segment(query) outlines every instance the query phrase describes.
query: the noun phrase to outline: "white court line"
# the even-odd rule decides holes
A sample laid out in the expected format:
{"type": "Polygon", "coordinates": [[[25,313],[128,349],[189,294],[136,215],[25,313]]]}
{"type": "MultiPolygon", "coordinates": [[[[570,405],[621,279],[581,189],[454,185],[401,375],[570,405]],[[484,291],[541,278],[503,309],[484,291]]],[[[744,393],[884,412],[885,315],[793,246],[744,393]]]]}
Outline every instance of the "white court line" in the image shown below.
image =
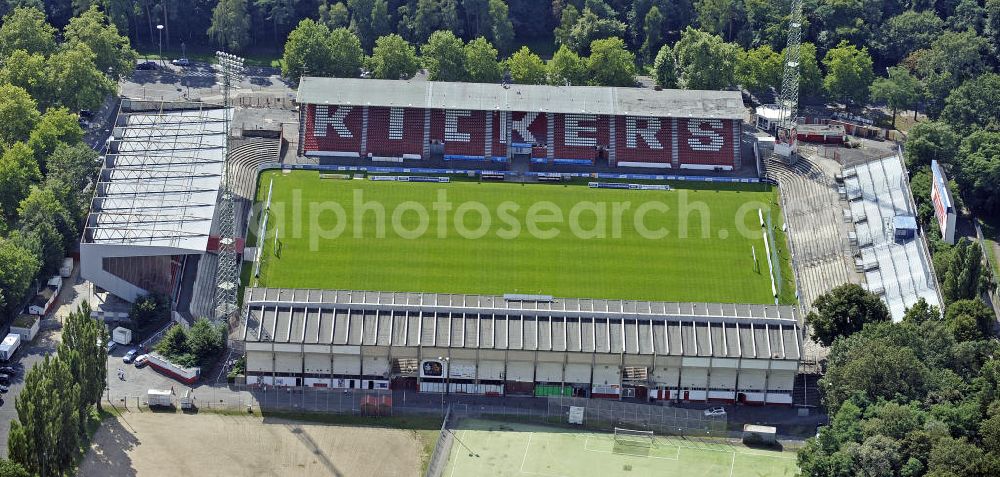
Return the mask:
{"type": "Polygon", "coordinates": [[[531,443],[532,435],[533,434],[529,433],[529,437],[527,442],[522,460],[522,463],[520,467],[519,472],[524,473],[523,467],[524,467],[526,460],[529,448],[531,443]]]}
{"type": "Polygon", "coordinates": [[[731,469],[730,473],[730,477],[732,477],[734,472],[735,462],[736,452],[734,451],[732,456],[731,469]]]}

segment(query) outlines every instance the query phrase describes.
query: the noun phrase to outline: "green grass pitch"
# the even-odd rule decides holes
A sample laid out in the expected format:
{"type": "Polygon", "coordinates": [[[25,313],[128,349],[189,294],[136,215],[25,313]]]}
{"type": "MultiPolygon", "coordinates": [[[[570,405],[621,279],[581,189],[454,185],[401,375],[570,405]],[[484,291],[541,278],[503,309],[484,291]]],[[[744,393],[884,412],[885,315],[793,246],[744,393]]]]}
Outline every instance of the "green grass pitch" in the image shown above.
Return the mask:
{"type": "MultiPolygon", "coordinates": [[[[776,189],[760,184],[681,183],[669,191],[592,189],[583,184],[537,184],[485,183],[457,180],[444,184],[322,179],[316,171],[270,171],[261,175],[256,200],[265,201],[273,179],[272,201],[266,234],[262,243],[260,276],[243,281],[250,285],[274,287],[398,291],[495,295],[508,293],[541,294],[565,297],[704,302],[774,303],[758,208],[771,209],[783,276],[781,303],[795,303],[794,288],[776,189]],[[361,202],[377,202],[384,211],[385,236],[378,234],[379,214],[368,209],[359,216],[354,208],[361,202]],[[442,213],[433,206],[445,193],[451,209],[442,213]],[[556,218],[554,207],[563,221],[529,224],[529,218],[556,218]],[[752,249],[756,251],[760,267],[755,267],[752,249]]],[[[249,243],[256,242],[253,224],[249,243]]]]}
{"type": "Polygon", "coordinates": [[[504,477],[527,476],[562,477],[647,476],[670,477],[710,477],[729,476],[764,477],[795,476],[797,471],[795,453],[749,448],[719,440],[712,440],[657,436],[651,446],[630,446],[616,445],[612,434],[569,430],[558,428],[477,420],[463,420],[454,434],[461,443],[453,441],[451,452],[444,476],[483,476],[504,477]]]}

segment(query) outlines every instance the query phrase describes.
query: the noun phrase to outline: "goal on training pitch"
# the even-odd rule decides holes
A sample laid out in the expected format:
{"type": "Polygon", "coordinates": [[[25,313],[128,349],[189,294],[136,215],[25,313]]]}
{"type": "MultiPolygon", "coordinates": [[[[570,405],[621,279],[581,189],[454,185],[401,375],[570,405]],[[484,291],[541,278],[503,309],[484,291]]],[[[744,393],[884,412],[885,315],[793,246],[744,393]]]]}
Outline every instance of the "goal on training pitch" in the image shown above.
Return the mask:
{"type": "Polygon", "coordinates": [[[653,447],[655,436],[653,431],[639,430],[615,427],[614,432],[615,445],[625,445],[637,447],[653,447]]]}

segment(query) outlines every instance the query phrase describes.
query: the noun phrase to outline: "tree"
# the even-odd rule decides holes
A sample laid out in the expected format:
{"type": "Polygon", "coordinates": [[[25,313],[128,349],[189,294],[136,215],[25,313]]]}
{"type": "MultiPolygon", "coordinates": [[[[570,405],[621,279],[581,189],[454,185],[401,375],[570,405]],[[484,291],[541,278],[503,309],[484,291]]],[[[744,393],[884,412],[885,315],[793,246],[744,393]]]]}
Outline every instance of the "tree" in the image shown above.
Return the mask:
{"type": "Polygon", "coordinates": [[[985,5],[985,12],[986,14],[984,30],[984,35],[993,47],[993,51],[1000,51],[1000,0],[986,0],[985,5]]]}
{"type": "Polygon", "coordinates": [[[986,73],[975,78],[968,80],[948,95],[941,117],[947,122],[954,125],[957,131],[963,134],[969,134],[976,128],[996,129],[1000,128],[1000,75],[993,73],[986,73]]]}
{"type": "Polygon", "coordinates": [[[2,458],[0,461],[0,477],[31,477],[31,474],[22,466],[16,462],[2,458]]]}
{"type": "Polygon", "coordinates": [[[869,89],[874,79],[874,74],[872,70],[872,60],[866,48],[859,49],[843,40],[837,47],[828,51],[823,61],[827,73],[823,83],[826,90],[832,97],[845,102],[861,104],[868,100],[869,89]]]}
{"type": "Polygon", "coordinates": [[[806,320],[812,328],[812,340],[827,346],[831,345],[837,337],[848,336],[860,330],[867,323],[883,322],[889,320],[889,312],[884,302],[875,294],[855,284],[845,284],[821,295],[815,300],[813,305],[815,309],[807,315],[806,320]]]}
{"type": "Polygon", "coordinates": [[[914,305],[906,309],[903,318],[903,322],[912,323],[917,325],[926,322],[940,319],[941,316],[940,309],[936,306],[928,304],[922,296],[914,305]]]}
{"type": "Polygon", "coordinates": [[[901,397],[905,399],[917,399],[926,392],[929,371],[927,366],[919,359],[911,348],[904,346],[895,346],[876,336],[870,336],[860,333],[835,342],[830,353],[826,375],[820,381],[821,389],[824,389],[824,402],[833,413],[850,398],[859,395],[872,401],[901,397]]]}
{"type": "Polygon", "coordinates": [[[53,191],[46,188],[33,186],[28,196],[19,203],[17,211],[19,217],[17,233],[27,238],[37,238],[36,243],[41,248],[37,251],[42,259],[42,271],[48,273],[57,271],[66,255],[66,250],[76,239],[76,228],[71,216],[53,191]]]}
{"type": "Polygon", "coordinates": [[[225,347],[225,331],[224,324],[214,325],[205,318],[199,318],[193,324],[187,334],[187,345],[192,355],[198,360],[199,364],[204,365],[210,363],[211,359],[221,353],[225,347]]]}
{"type": "Polygon", "coordinates": [[[948,95],[959,85],[968,79],[977,76],[987,69],[987,60],[991,46],[987,40],[971,31],[959,32],[945,31],[935,39],[930,48],[912,53],[905,61],[910,68],[925,84],[927,91],[927,113],[934,117],[941,113],[948,95]]]}
{"type": "Polygon", "coordinates": [[[465,67],[464,63],[465,55],[463,42],[450,31],[441,30],[433,33],[429,38],[426,44],[421,47],[421,53],[431,81],[463,81],[465,76],[465,67]]]}
{"type": "Polygon", "coordinates": [[[641,47],[642,57],[647,64],[652,63],[661,46],[663,46],[663,31],[665,20],[658,7],[654,4],[647,13],[644,21],[643,28],[645,38],[641,47]]]}
{"type": "Polygon", "coordinates": [[[50,56],[46,64],[47,76],[52,85],[49,89],[53,96],[46,101],[50,105],[63,105],[74,110],[89,109],[96,109],[103,101],[105,97],[114,91],[114,85],[108,77],[97,69],[94,62],[96,56],[84,43],[74,43],[69,45],[65,45],[56,53],[50,56]]]}
{"type": "Polygon", "coordinates": [[[942,476],[951,475],[980,475],[977,471],[984,458],[983,451],[963,438],[957,439],[947,436],[934,441],[928,462],[928,475],[942,476]]]}
{"type": "Polygon", "coordinates": [[[983,257],[979,245],[962,237],[951,252],[948,268],[942,272],[942,294],[946,303],[951,303],[960,300],[972,299],[978,297],[982,269],[981,265],[983,257]]]}
{"type": "Polygon", "coordinates": [[[625,43],[621,38],[609,38],[594,41],[590,48],[592,54],[588,59],[588,69],[592,84],[602,86],[635,86],[635,55],[627,50],[625,43]]]}
{"type": "Polygon", "coordinates": [[[4,314],[8,317],[12,317],[18,312],[21,301],[28,290],[32,280],[40,269],[41,264],[35,255],[8,239],[0,238],[0,305],[3,309],[4,314]]]}
{"type": "Polygon", "coordinates": [[[0,26],[0,58],[6,58],[16,50],[24,50],[29,53],[36,53],[47,55],[55,51],[56,47],[55,36],[56,30],[46,22],[46,16],[40,9],[29,7],[27,8],[17,8],[3,18],[2,26],[0,26]]]}
{"type": "Polygon", "coordinates": [[[323,24],[317,23],[308,18],[301,21],[289,35],[284,47],[284,51],[282,59],[282,75],[294,81],[299,80],[303,75],[318,76],[332,76],[334,61],[334,54],[330,39],[331,31],[323,24]]]}
{"type": "Polygon", "coordinates": [[[875,435],[866,438],[859,447],[851,447],[851,456],[854,462],[854,468],[858,475],[863,475],[873,477],[893,477],[900,464],[901,456],[898,442],[883,435],[875,435]]]}
{"type": "Polygon", "coordinates": [[[713,90],[727,88],[735,83],[735,68],[738,56],[738,49],[733,45],[724,43],[721,37],[712,35],[689,27],[682,32],[680,40],[673,47],[678,72],[684,88],[689,89],[706,89],[713,90]]]}
{"type": "Polygon", "coordinates": [[[373,44],[378,35],[373,32],[372,25],[373,15],[375,4],[375,0],[347,0],[347,8],[350,13],[350,30],[357,35],[360,41],[364,44],[368,46],[373,44]]]}
{"type": "Polygon", "coordinates": [[[71,467],[78,452],[81,436],[79,418],[80,384],[72,373],[70,367],[61,354],[54,357],[47,356],[25,374],[23,388],[16,400],[17,420],[12,422],[8,445],[10,458],[21,465],[30,472],[43,476],[65,474],[71,467]]]}
{"type": "Polygon", "coordinates": [[[91,188],[100,169],[97,152],[84,143],[80,142],[68,143],[60,142],[45,163],[47,170],[44,183],[46,188],[52,190],[58,197],[72,217],[74,224],[81,224],[89,208],[92,196],[91,188]]]}
{"type": "Polygon", "coordinates": [[[898,62],[911,52],[929,47],[933,41],[944,30],[944,21],[932,11],[920,11],[908,10],[886,21],[881,28],[881,33],[875,43],[875,49],[880,55],[883,61],[894,64],[898,62]]]}
{"type": "Polygon", "coordinates": [[[587,80],[586,60],[582,58],[565,45],[561,45],[548,64],[548,80],[549,84],[558,85],[585,85],[587,80]]]}
{"type": "Polygon", "coordinates": [[[711,34],[721,35],[728,31],[728,36],[732,37],[732,25],[734,16],[736,12],[736,2],[733,0],[695,0],[695,9],[697,13],[698,23],[701,29],[711,34]]]}
{"type": "Polygon", "coordinates": [[[448,31],[458,35],[463,33],[458,16],[456,0],[417,0],[413,20],[414,41],[418,43],[429,41],[434,33],[438,31],[448,31]]]}
{"type": "Polygon", "coordinates": [[[36,159],[43,169],[45,169],[45,162],[60,144],[74,144],[81,141],[83,137],[83,131],[79,124],[77,115],[64,108],[57,107],[46,110],[30,134],[27,144],[34,153],[36,159]]]}
{"type": "Polygon", "coordinates": [[[674,55],[673,51],[669,45],[663,45],[657,55],[653,64],[654,78],[658,86],[665,88],[677,88],[678,79],[674,55]]]}
{"type": "Polygon", "coordinates": [[[329,1],[325,1],[318,6],[318,22],[326,26],[330,29],[334,29],[349,26],[349,13],[347,8],[343,2],[336,2],[331,5],[329,1]]]}
{"type": "Polygon", "coordinates": [[[271,22],[274,40],[278,41],[280,34],[295,18],[295,4],[297,0],[254,0],[254,4],[265,19],[271,22]]]}
{"type": "Polygon", "coordinates": [[[985,303],[978,299],[964,299],[953,302],[947,307],[946,320],[953,331],[957,341],[973,341],[983,339],[992,335],[994,318],[993,312],[985,303]]]}
{"type": "Polygon", "coordinates": [[[906,110],[911,108],[915,111],[918,103],[923,96],[922,85],[918,79],[911,75],[905,67],[893,67],[888,69],[888,78],[876,78],[870,87],[870,93],[873,100],[885,102],[893,111],[892,129],[895,129],[897,113],[900,109],[906,110]]]}
{"type": "Polygon", "coordinates": [[[519,84],[544,84],[546,81],[546,68],[544,63],[539,56],[534,53],[526,46],[523,46],[505,61],[505,65],[510,74],[512,82],[519,84]]]}
{"type": "Polygon", "coordinates": [[[37,101],[53,97],[50,81],[47,76],[45,56],[37,53],[31,54],[23,50],[16,50],[5,59],[0,74],[0,84],[9,84],[21,88],[27,92],[29,96],[37,101]]]}
{"type": "Polygon", "coordinates": [[[989,215],[1000,212],[1000,192],[996,185],[1000,183],[1000,132],[982,130],[973,133],[963,139],[959,150],[958,159],[959,169],[956,179],[970,208],[976,212],[989,215]]]}
{"type": "Polygon", "coordinates": [[[31,132],[40,118],[35,101],[24,89],[11,85],[0,85],[0,141],[9,146],[15,142],[27,140],[31,132]]]}
{"type": "Polygon", "coordinates": [[[99,72],[108,73],[110,77],[115,79],[127,76],[133,71],[138,55],[131,47],[128,38],[119,34],[117,27],[108,21],[107,15],[98,10],[97,5],[92,4],[90,8],[71,20],[65,30],[65,39],[69,44],[80,43],[84,44],[96,55],[94,63],[99,72]]]}
{"type": "MultiPolygon", "coordinates": [[[[68,355],[70,351],[74,352],[76,359],[70,361],[71,369],[81,387],[81,395],[79,413],[81,425],[86,422],[87,412],[92,405],[101,410],[101,402],[106,384],[108,354],[103,345],[110,339],[103,323],[91,317],[91,310],[88,302],[83,302],[75,311],[70,313],[64,321],[62,332],[62,342],[59,348],[59,355],[68,355]]],[[[86,432],[82,427],[80,432],[86,432]]]]}
{"type": "Polygon", "coordinates": [[[961,141],[959,136],[946,122],[932,121],[924,121],[916,124],[909,132],[904,153],[907,163],[907,167],[914,170],[931,165],[931,161],[935,160],[943,164],[953,164],[954,159],[961,141]]]}
{"type": "Polygon", "coordinates": [[[509,8],[507,4],[504,0],[489,0],[489,15],[491,24],[489,34],[489,39],[496,48],[501,52],[508,52],[510,48],[515,35],[513,25],[509,17],[509,8]]]}
{"type": "Polygon", "coordinates": [[[155,325],[169,318],[170,314],[170,297],[160,294],[154,293],[138,297],[129,311],[129,318],[140,327],[146,327],[151,325],[155,325]]]}
{"type": "Polygon", "coordinates": [[[467,43],[464,47],[465,57],[464,61],[466,72],[466,77],[470,82],[489,83],[495,83],[499,81],[501,75],[500,66],[497,59],[498,53],[496,49],[483,37],[479,37],[467,43]]]}
{"type": "Polygon", "coordinates": [[[180,361],[188,362],[193,360],[187,338],[187,331],[183,326],[175,325],[166,331],[160,341],[155,345],[155,350],[172,361],[181,364],[180,361]]]}
{"type": "Polygon", "coordinates": [[[420,66],[415,48],[399,35],[393,34],[378,38],[371,57],[367,61],[367,67],[371,72],[372,77],[380,79],[409,79],[417,72],[420,66]]]}
{"type": "Polygon", "coordinates": [[[757,97],[762,97],[774,91],[780,91],[784,68],[783,57],[769,46],[765,45],[760,47],[740,52],[739,58],[737,62],[735,75],[737,82],[757,97]]]}
{"type": "MultiPolygon", "coordinates": [[[[800,68],[799,85],[801,98],[821,98],[823,94],[823,80],[817,58],[817,51],[816,47],[813,43],[803,42],[800,48],[800,68]]],[[[782,59],[787,57],[786,51],[782,52],[782,59]]]]}
{"type": "Polygon", "coordinates": [[[359,39],[356,35],[346,28],[339,28],[330,32],[330,50],[332,53],[332,60],[330,72],[333,76],[338,77],[355,78],[359,76],[361,67],[364,61],[364,53],[359,39]]]}
{"type": "Polygon", "coordinates": [[[956,31],[963,31],[972,30],[978,33],[983,33],[985,14],[985,9],[981,6],[979,0],[960,0],[954,11],[953,15],[947,19],[948,24],[951,30],[956,31]]]}
{"type": "Polygon", "coordinates": [[[625,24],[613,18],[602,18],[589,8],[584,8],[582,14],[569,32],[565,44],[579,54],[584,55],[590,54],[590,48],[595,40],[622,37],[625,33],[625,24]]]}
{"type": "Polygon", "coordinates": [[[31,149],[21,141],[6,149],[0,157],[0,212],[4,213],[6,220],[10,221],[16,217],[17,206],[28,194],[32,185],[40,181],[42,177],[37,162],[31,149]]]}
{"type": "Polygon", "coordinates": [[[573,48],[570,44],[570,37],[574,26],[580,18],[580,11],[574,5],[570,4],[564,7],[561,12],[559,26],[554,29],[554,39],[556,44],[573,48]]]}
{"type": "Polygon", "coordinates": [[[218,46],[233,52],[240,52],[250,44],[250,18],[246,8],[246,0],[220,0],[213,10],[211,26],[208,30],[208,34],[218,46]]]}

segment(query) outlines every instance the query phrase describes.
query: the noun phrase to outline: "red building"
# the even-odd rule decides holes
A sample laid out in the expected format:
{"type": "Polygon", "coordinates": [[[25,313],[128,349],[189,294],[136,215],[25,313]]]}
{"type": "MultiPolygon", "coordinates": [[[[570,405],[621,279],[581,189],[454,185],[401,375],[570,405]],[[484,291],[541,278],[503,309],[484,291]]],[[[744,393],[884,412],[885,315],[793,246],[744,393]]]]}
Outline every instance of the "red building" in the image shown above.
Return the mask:
{"type": "Polygon", "coordinates": [[[530,156],[532,162],[585,165],[606,162],[609,166],[687,169],[729,170],[740,167],[740,135],[744,108],[739,92],[570,86],[514,85],[304,77],[297,93],[300,110],[300,155],[365,158],[376,160],[427,159],[494,161],[501,162],[530,156]]]}

